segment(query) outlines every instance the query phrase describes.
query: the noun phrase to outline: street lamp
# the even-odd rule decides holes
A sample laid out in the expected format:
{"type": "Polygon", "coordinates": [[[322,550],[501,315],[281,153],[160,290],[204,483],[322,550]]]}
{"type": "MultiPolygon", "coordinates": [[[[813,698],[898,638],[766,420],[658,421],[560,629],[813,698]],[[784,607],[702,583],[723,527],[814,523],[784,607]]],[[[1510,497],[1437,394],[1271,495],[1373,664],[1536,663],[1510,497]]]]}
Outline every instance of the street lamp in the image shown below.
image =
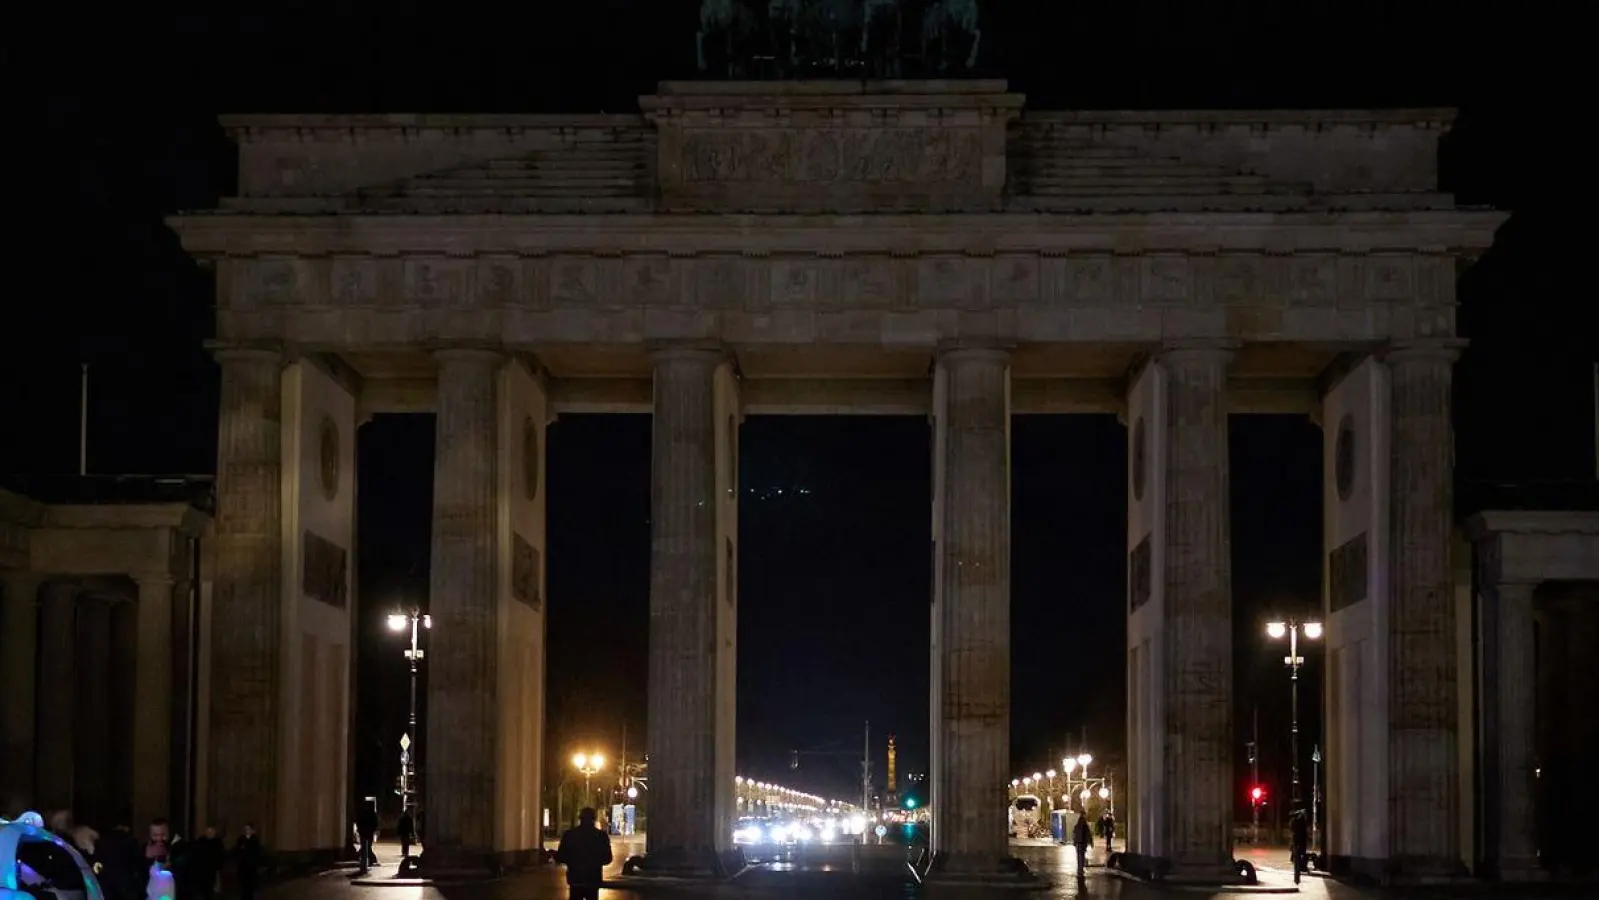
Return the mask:
{"type": "Polygon", "coordinates": [[[1281,640],[1286,636],[1289,641],[1289,655],[1283,659],[1290,671],[1291,689],[1291,784],[1290,805],[1296,810],[1300,801],[1299,784],[1299,750],[1298,693],[1299,671],[1304,662],[1298,651],[1301,633],[1308,640],[1318,640],[1322,635],[1323,629],[1321,623],[1313,621],[1303,623],[1291,618],[1286,621],[1273,621],[1266,625],[1267,635],[1274,640],[1281,640]]]}
{"type": "Polygon", "coordinates": [[[419,737],[417,718],[417,694],[419,663],[425,656],[425,652],[420,646],[421,630],[431,630],[431,617],[413,606],[409,613],[396,612],[387,616],[387,625],[392,632],[405,632],[409,627],[409,645],[405,651],[405,657],[410,663],[410,693],[408,729],[401,739],[401,784],[402,806],[409,807],[411,796],[414,792],[414,769],[410,749],[419,737]]]}
{"type": "Polygon", "coordinates": [[[585,801],[592,799],[591,777],[603,771],[606,760],[603,754],[578,752],[573,755],[572,760],[574,767],[585,776],[585,801]]]}

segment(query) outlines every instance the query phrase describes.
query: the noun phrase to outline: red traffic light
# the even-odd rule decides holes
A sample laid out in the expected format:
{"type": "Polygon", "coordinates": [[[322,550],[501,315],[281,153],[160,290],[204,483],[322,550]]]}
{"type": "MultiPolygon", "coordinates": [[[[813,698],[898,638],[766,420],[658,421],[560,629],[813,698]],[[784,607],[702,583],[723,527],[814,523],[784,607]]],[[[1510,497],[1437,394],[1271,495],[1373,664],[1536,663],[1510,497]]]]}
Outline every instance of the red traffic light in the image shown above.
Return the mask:
{"type": "Polygon", "coordinates": [[[1260,786],[1256,786],[1251,789],[1250,794],[1251,800],[1257,804],[1263,800],[1265,793],[1264,789],[1260,786]]]}

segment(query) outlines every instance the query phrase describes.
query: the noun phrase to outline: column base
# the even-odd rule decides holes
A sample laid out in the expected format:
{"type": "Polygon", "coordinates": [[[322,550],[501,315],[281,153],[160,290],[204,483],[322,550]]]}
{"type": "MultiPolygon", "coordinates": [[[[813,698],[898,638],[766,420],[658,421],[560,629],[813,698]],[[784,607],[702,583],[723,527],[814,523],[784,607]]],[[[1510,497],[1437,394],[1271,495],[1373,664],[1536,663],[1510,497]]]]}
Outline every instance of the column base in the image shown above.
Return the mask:
{"type": "Polygon", "coordinates": [[[1239,861],[1189,862],[1129,852],[1113,853],[1106,864],[1112,868],[1142,880],[1183,884],[1214,885],[1243,885],[1256,883],[1253,866],[1239,861]]]}
{"type": "Polygon", "coordinates": [[[1497,865],[1496,878],[1502,882],[1522,883],[1543,881],[1550,879],[1550,873],[1542,867],[1538,859],[1534,857],[1501,860],[1497,865]]]}
{"type": "Polygon", "coordinates": [[[435,881],[442,879],[461,880],[497,877],[507,872],[536,867],[545,862],[544,852],[537,848],[508,851],[494,851],[465,848],[425,848],[415,864],[416,875],[435,881]]]}
{"type": "Polygon", "coordinates": [[[1049,886],[1049,882],[1032,871],[1024,861],[1016,857],[940,851],[935,853],[923,879],[928,885],[978,885],[986,887],[1012,887],[1030,889],[1041,889],[1049,886]]]}
{"type": "Polygon", "coordinates": [[[1419,886],[1435,884],[1453,884],[1472,880],[1470,872],[1460,860],[1426,857],[1404,857],[1378,858],[1347,856],[1329,856],[1325,858],[1325,870],[1334,877],[1372,884],[1403,886],[1419,886]]]}
{"type": "Polygon", "coordinates": [[[736,848],[727,850],[691,850],[667,848],[659,850],[651,850],[643,855],[630,857],[623,865],[623,876],[644,879],[718,881],[730,879],[743,872],[747,865],[742,850],[736,848]]]}

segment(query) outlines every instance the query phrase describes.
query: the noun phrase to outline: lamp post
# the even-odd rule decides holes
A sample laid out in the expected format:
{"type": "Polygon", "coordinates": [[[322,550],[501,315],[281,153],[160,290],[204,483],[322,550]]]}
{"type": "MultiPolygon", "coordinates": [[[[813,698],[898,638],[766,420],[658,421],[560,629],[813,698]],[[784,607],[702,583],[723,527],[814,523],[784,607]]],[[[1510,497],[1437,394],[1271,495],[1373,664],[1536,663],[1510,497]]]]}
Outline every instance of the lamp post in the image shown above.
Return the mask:
{"type": "Polygon", "coordinates": [[[1284,622],[1278,620],[1267,624],[1267,635],[1274,640],[1280,640],[1287,636],[1289,643],[1289,655],[1283,660],[1290,670],[1291,690],[1291,783],[1290,806],[1296,809],[1300,801],[1299,786],[1299,752],[1298,693],[1299,671],[1305,660],[1298,654],[1299,640],[1302,632],[1306,640],[1318,640],[1322,635],[1322,624],[1314,621],[1300,623],[1292,618],[1284,622]]]}
{"type": "Polygon", "coordinates": [[[592,798],[591,777],[603,770],[606,761],[603,754],[577,752],[572,758],[572,762],[575,768],[585,776],[585,803],[592,798]]]}
{"type": "Polygon", "coordinates": [[[404,652],[410,669],[408,730],[401,738],[401,786],[402,806],[409,808],[411,797],[415,792],[413,757],[411,748],[419,738],[417,718],[417,699],[419,664],[426,654],[420,646],[421,630],[431,630],[431,617],[413,606],[409,613],[396,612],[388,616],[387,625],[392,632],[404,632],[409,627],[409,644],[404,652]]]}

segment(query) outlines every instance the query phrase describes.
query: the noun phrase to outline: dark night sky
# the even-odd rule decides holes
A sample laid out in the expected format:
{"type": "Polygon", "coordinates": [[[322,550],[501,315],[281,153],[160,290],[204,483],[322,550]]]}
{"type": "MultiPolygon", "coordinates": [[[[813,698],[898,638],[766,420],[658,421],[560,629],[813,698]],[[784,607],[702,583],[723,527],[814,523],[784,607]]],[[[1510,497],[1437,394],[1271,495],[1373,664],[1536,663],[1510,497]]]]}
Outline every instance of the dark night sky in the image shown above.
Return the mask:
{"type": "MultiPolygon", "coordinates": [[[[658,79],[689,73],[697,3],[589,0],[564,6],[389,3],[236,4],[232,12],[175,15],[159,3],[96,16],[90,33],[63,18],[34,29],[31,45],[5,47],[6,78],[23,110],[15,141],[29,175],[16,176],[12,223],[28,230],[14,246],[0,357],[0,473],[67,473],[76,465],[77,363],[94,363],[91,465],[96,472],[212,472],[215,460],[216,373],[200,346],[211,328],[209,279],[185,259],[159,218],[174,209],[206,207],[231,190],[233,157],[214,121],[219,112],[624,111],[658,79]]],[[[1487,23],[1508,31],[1515,4],[1331,0],[1291,3],[1102,0],[1070,3],[1012,3],[988,16],[986,65],[1041,107],[1370,106],[1457,104],[1464,112],[1445,158],[1448,184],[1468,200],[1517,210],[1496,248],[1463,283],[1462,328],[1475,344],[1458,369],[1462,483],[1593,477],[1588,369],[1595,314],[1588,283],[1575,282],[1553,215],[1556,175],[1523,148],[1522,92],[1499,63],[1515,47],[1484,43],[1487,23]]],[[[786,772],[789,748],[855,747],[862,719],[900,735],[902,772],[926,766],[929,428],[920,418],[749,418],[742,437],[739,759],[743,772],[840,795],[852,789],[846,765],[786,772]]],[[[1119,738],[1123,703],[1125,429],[1109,416],[1018,418],[1014,443],[1014,758],[1017,773],[1041,768],[1085,726],[1095,748],[1119,738]]],[[[557,762],[578,742],[617,751],[625,721],[636,753],[644,729],[650,431],[645,416],[566,416],[549,432],[550,723],[557,762]]],[[[1284,735],[1287,699],[1279,652],[1257,637],[1269,610],[1312,610],[1320,587],[1320,432],[1303,418],[1262,417],[1233,420],[1234,536],[1239,731],[1258,701],[1265,732],[1284,735]]],[[[362,729],[384,762],[403,716],[402,660],[377,622],[399,600],[420,599],[427,583],[432,419],[382,416],[360,435],[360,601],[375,626],[363,656],[362,729]]]]}

